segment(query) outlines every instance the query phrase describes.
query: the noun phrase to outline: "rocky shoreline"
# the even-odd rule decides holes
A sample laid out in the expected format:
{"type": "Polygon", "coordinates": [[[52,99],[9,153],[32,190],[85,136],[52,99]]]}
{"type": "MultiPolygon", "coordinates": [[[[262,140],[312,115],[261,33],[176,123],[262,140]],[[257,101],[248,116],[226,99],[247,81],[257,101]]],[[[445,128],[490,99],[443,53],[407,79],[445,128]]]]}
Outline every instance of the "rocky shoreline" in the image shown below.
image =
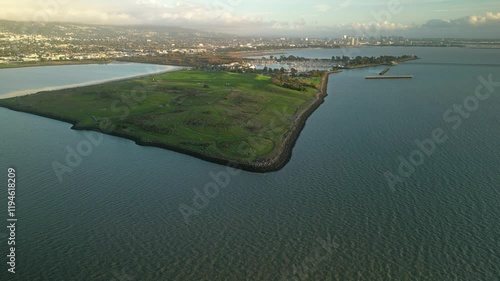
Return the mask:
{"type": "Polygon", "coordinates": [[[297,117],[288,134],[285,138],[280,148],[281,151],[273,158],[265,161],[253,163],[250,167],[242,167],[243,170],[247,170],[253,172],[263,173],[277,171],[283,168],[291,159],[293,149],[301,133],[305,126],[307,120],[320,105],[324,103],[324,100],[327,95],[327,87],[330,75],[339,71],[329,71],[323,75],[319,90],[316,95],[316,99],[310,103],[308,107],[297,117]]]}
{"type": "MultiPolygon", "coordinates": [[[[158,147],[185,154],[213,163],[256,173],[266,173],[281,170],[291,159],[293,149],[300,134],[305,126],[307,120],[318,107],[323,103],[325,98],[327,95],[327,87],[330,74],[336,73],[339,71],[331,71],[325,73],[322,79],[319,90],[314,101],[312,101],[309,105],[295,120],[291,130],[285,138],[280,148],[278,153],[274,158],[263,161],[248,163],[250,162],[244,163],[236,162],[231,160],[214,157],[197,152],[169,145],[162,143],[146,141],[139,138],[116,132],[112,132],[108,134],[133,140],[137,144],[143,146],[149,146],[158,147]]],[[[73,129],[86,130],[82,128],[76,128],[73,125],[73,129]]]]}

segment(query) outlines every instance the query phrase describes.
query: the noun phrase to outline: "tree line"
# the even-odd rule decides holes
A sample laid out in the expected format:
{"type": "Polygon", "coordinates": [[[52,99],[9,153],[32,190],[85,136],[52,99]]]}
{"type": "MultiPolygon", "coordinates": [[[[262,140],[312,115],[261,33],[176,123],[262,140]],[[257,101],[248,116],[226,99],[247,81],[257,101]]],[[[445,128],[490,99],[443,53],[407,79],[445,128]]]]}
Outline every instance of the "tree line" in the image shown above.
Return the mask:
{"type": "Polygon", "coordinates": [[[314,61],[326,63],[329,62],[336,64],[341,64],[347,66],[365,65],[372,64],[384,64],[389,63],[394,61],[399,62],[409,60],[416,59],[417,57],[413,55],[391,56],[387,55],[375,57],[361,56],[352,57],[346,56],[333,56],[329,59],[308,58],[297,56],[292,55],[286,56],[282,55],[278,57],[270,56],[269,59],[277,61],[278,63],[285,62],[297,62],[314,61]]]}

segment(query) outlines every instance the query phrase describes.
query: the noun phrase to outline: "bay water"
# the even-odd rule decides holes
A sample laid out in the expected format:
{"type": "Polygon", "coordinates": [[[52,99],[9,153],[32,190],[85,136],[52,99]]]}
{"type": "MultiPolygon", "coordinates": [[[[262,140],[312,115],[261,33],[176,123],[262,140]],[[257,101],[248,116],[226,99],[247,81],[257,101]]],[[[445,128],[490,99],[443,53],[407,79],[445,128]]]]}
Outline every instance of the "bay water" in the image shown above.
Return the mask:
{"type": "MultiPolygon", "coordinates": [[[[0,228],[1,280],[364,280],[500,280],[500,86],[482,87],[479,92],[490,96],[474,104],[476,90],[488,80],[500,81],[500,50],[445,48],[384,48],[359,48],[359,56],[416,54],[422,59],[393,67],[387,75],[415,75],[411,80],[365,80],[364,76],[378,74],[384,67],[350,70],[330,76],[326,101],[309,119],[296,144],[290,163],[278,172],[259,174],[229,170],[225,167],[159,148],[139,146],[129,140],[92,133],[70,130],[70,124],[0,108],[0,182],[5,183],[0,202],[5,219],[7,206],[7,167],[15,167],[17,174],[17,258],[15,275],[7,273],[7,223],[0,228]],[[88,139],[99,139],[86,156],[59,180],[54,171],[54,163],[66,164],[69,148],[75,150],[88,139]],[[435,129],[444,132],[443,140],[428,154],[417,143],[432,139],[435,129]],[[409,162],[414,172],[400,173],[401,159],[409,162]],[[219,181],[223,186],[205,196],[204,189],[219,181]],[[400,179],[391,185],[387,177],[389,172],[400,179]],[[456,106],[461,106],[466,114],[456,113],[456,106]],[[418,165],[411,164],[411,155],[418,165]]],[[[328,57],[342,55],[346,50],[292,50],[288,54],[310,57],[328,57]]]]}

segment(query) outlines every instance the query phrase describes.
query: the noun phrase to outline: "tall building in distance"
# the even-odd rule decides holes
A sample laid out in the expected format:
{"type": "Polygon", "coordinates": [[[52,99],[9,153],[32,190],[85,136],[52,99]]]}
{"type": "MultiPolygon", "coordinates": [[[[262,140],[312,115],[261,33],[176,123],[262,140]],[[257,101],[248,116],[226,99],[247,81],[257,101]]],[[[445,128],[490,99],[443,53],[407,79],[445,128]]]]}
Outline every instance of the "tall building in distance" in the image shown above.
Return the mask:
{"type": "Polygon", "coordinates": [[[359,45],[359,41],[357,37],[352,37],[351,40],[351,45],[353,46],[357,46],[359,45]]]}

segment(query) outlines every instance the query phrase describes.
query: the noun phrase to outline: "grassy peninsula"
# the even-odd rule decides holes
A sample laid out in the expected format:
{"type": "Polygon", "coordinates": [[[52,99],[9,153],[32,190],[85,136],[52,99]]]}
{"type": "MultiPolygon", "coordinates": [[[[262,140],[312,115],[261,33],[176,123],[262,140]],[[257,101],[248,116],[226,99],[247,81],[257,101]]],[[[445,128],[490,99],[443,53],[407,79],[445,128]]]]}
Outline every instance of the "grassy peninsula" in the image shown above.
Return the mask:
{"type": "Polygon", "coordinates": [[[290,158],[293,146],[308,117],[323,101],[326,91],[327,73],[320,77],[278,79],[258,74],[200,71],[186,70],[84,87],[36,93],[31,95],[0,100],[0,106],[72,123],[74,129],[93,130],[131,139],[142,145],[157,146],[184,153],[216,163],[236,165],[241,169],[257,172],[265,172],[277,170],[284,166],[290,158]],[[294,89],[298,85],[300,90],[294,89]]]}

